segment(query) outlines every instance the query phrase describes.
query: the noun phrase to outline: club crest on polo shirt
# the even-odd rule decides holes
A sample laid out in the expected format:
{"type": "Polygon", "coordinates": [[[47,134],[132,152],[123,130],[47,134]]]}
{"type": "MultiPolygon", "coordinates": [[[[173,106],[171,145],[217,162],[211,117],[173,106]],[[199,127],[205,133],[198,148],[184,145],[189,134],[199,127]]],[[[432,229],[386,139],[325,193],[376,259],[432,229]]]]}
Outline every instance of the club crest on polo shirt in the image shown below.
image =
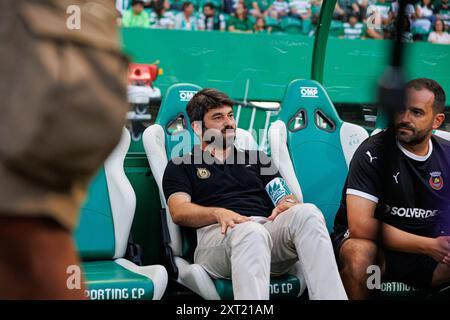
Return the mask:
{"type": "Polygon", "coordinates": [[[274,205],[276,206],[280,199],[281,199],[285,196],[292,194],[289,189],[284,179],[277,177],[272,180],[267,184],[265,188],[274,205]]]}
{"type": "Polygon", "coordinates": [[[208,179],[210,176],[211,175],[209,170],[205,168],[197,168],[197,174],[198,178],[203,179],[208,179]]]}
{"type": "Polygon", "coordinates": [[[429,183],[432,189],[433,188],[435,190],[440,190],[443,188],[444,184],[443,178],[441,174],[441,172],[437,171],[433,172],[431,172],[430,175],[429,183]]]}

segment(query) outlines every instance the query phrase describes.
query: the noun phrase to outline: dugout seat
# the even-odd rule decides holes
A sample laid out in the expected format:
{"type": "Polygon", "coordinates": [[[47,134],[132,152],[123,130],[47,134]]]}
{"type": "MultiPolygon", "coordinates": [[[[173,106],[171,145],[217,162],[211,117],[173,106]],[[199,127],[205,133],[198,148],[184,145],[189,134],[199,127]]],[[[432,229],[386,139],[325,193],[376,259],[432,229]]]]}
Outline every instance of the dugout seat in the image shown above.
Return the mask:
{"type": "Polygon", "coordinates": [[[313,203],[323,212],[327,225],[328,231],[332,230],[335,215],[339,207],[344,183],[347,176],[349,164],[354,153],[358,147],[368,136],[366,130],[361,127],[341,120],[324,88],[318,82],[311,80],[294,80],[287,86],[277,120],[273,122],[269,130],[269,142],[272,158],[283,176],[292,177],[296,176],[301,188],[305,202],[313,203]]]}
{"type": "Polygon", "coordinates": [[[75,232],[75,239],[79,253],[83,261],[82,266],[90,299],[98,300],[107,299],[160,299],[164,293],[168,282],[167,270],[162,265],[144,266],[139,266],[128,260],[124,259],[136,205],[136,197],[133,189],[124,172],[124,160],[130,144],[130,135],[127,129],[123,129],[122,137],[118,145],[108,158],[91,183],[88,192],[88,197],[81,209],[79,225],[75,232]]]}
{"type": "MultiPolygon", "coordinates": [[[[200,265],[192,263],[186,256],[187,249],[190,244],[182,237],[180,227],[173,223],[163,194],[162,183],[163,174],[168,161],[173,157],[180,156],[189,152],[198,141],[193,132],[186,111],[186,106],[191,97],[202,88],[191,84],[176,84],[169,88],[161,105],[160,111],[154,124],[145,130],[143,136],[143,142],[149,163],[160,192],[161,203],[163,210],[162,222],[167,225],[162,228],[166,246],[166,254],[169,258],[169,271],[177,282],[185,286],[204,298],[212,300],[225,299],[233,299],[232,281],[224,279],[212,279],[209,275],[200,265]],[[166,227],[168,232],[165,232],[166,227]]],[[[271,279],[270,287],[271,299],[280,299],[297,298],[304,290],[305,282],[290,274],[271,279]]],[[[235,145],[239,148],[256,150],[257,146],[250,132],[237,128],[235,145]]]]}

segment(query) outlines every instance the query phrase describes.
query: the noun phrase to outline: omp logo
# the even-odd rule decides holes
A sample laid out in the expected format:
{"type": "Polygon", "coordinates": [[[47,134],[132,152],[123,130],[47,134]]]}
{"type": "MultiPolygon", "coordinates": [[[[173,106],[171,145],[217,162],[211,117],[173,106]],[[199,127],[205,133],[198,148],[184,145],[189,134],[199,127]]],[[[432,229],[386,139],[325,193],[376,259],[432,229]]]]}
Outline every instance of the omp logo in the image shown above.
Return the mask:
{"type": "Polygon", "coordinates": [[[191,91],[181,90],[179,93],[180,102],[181,101],[190,101],[193,96],[194,96],[197,91],[191,91]]]}
{"type": "Polygon", "coordinates": [[[318,98],[318,88],[316,87],[300,87],[300,93],[302,98],[318,98]]]}

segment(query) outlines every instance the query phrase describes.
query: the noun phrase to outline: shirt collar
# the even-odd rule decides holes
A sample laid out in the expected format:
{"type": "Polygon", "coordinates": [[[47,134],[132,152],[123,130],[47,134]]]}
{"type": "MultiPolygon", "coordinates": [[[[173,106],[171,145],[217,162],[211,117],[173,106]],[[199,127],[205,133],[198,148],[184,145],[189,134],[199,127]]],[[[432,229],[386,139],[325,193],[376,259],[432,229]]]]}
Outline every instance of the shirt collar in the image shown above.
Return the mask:
{"type": "Polygon", "coordinates": [[[396,144],[397,143],[398,148],[408,157],[414,160],[422,162],[426,161],[431,156],[433,149],[433,144],[431,138],[429,141],[429,149],[427,154],[423,156],[420,156],[413,153],[404,148],[399,142],[397,138],[396,144]]]}

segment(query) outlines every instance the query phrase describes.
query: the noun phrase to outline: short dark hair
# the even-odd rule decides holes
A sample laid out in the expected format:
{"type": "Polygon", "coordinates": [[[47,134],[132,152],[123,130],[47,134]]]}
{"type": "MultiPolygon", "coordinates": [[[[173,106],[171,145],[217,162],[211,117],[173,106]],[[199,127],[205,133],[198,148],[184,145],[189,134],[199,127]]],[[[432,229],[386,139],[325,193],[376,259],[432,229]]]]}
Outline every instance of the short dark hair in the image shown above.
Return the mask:
{"type": "Polygon", "coordinates": [[[142,0],[132,0],[132,4],[130,5],[134,6],[138,4],[144,5],[144,1],[142,0]]]}
{"type": "Polygon", "coordinates": [[[193,5],[193,3],[189,1],[187,1],[183,3],[181,9],[181,11],[183,11],[188,7],[191,5],[193,5]]]}
{"type": "Polygon", "coordinates": [[[203,121],[204,116],[210,109],[219,108],[224,106],[228,106],[232,107],[235,103],[225,93],[215,89],[211,88],[204,88],[196,93],[191,99],[187,105],[186,110],[189,117],[190,122],[199,121],[203,121]]]}
{"type": "Polygon", "coordinates": [[[350,18],[355,17],[359,22],[359,15],[353,12],[349,14],[348,16],[348,20],[349,22],[350,18]]]}
{"type": "Polygon", "coordinates": [[[418,78],[412,80],[407,83],[406,88],[412,88],[416,90],[426,89],[433,93],[434,97],[433,110],[435,114],[439,113],[443,113],[445,109],[445,105],[446,97],[445,92],[441,86],[434,80],[427,78],[418,78]]]}
{"type": "Polygon", "coordinates": [[[213,10],[217,9],[216,8],[215,6],[212,2],[208,2],[204,4],[203,7],[203,8],[207,7],[213,10]]]}

